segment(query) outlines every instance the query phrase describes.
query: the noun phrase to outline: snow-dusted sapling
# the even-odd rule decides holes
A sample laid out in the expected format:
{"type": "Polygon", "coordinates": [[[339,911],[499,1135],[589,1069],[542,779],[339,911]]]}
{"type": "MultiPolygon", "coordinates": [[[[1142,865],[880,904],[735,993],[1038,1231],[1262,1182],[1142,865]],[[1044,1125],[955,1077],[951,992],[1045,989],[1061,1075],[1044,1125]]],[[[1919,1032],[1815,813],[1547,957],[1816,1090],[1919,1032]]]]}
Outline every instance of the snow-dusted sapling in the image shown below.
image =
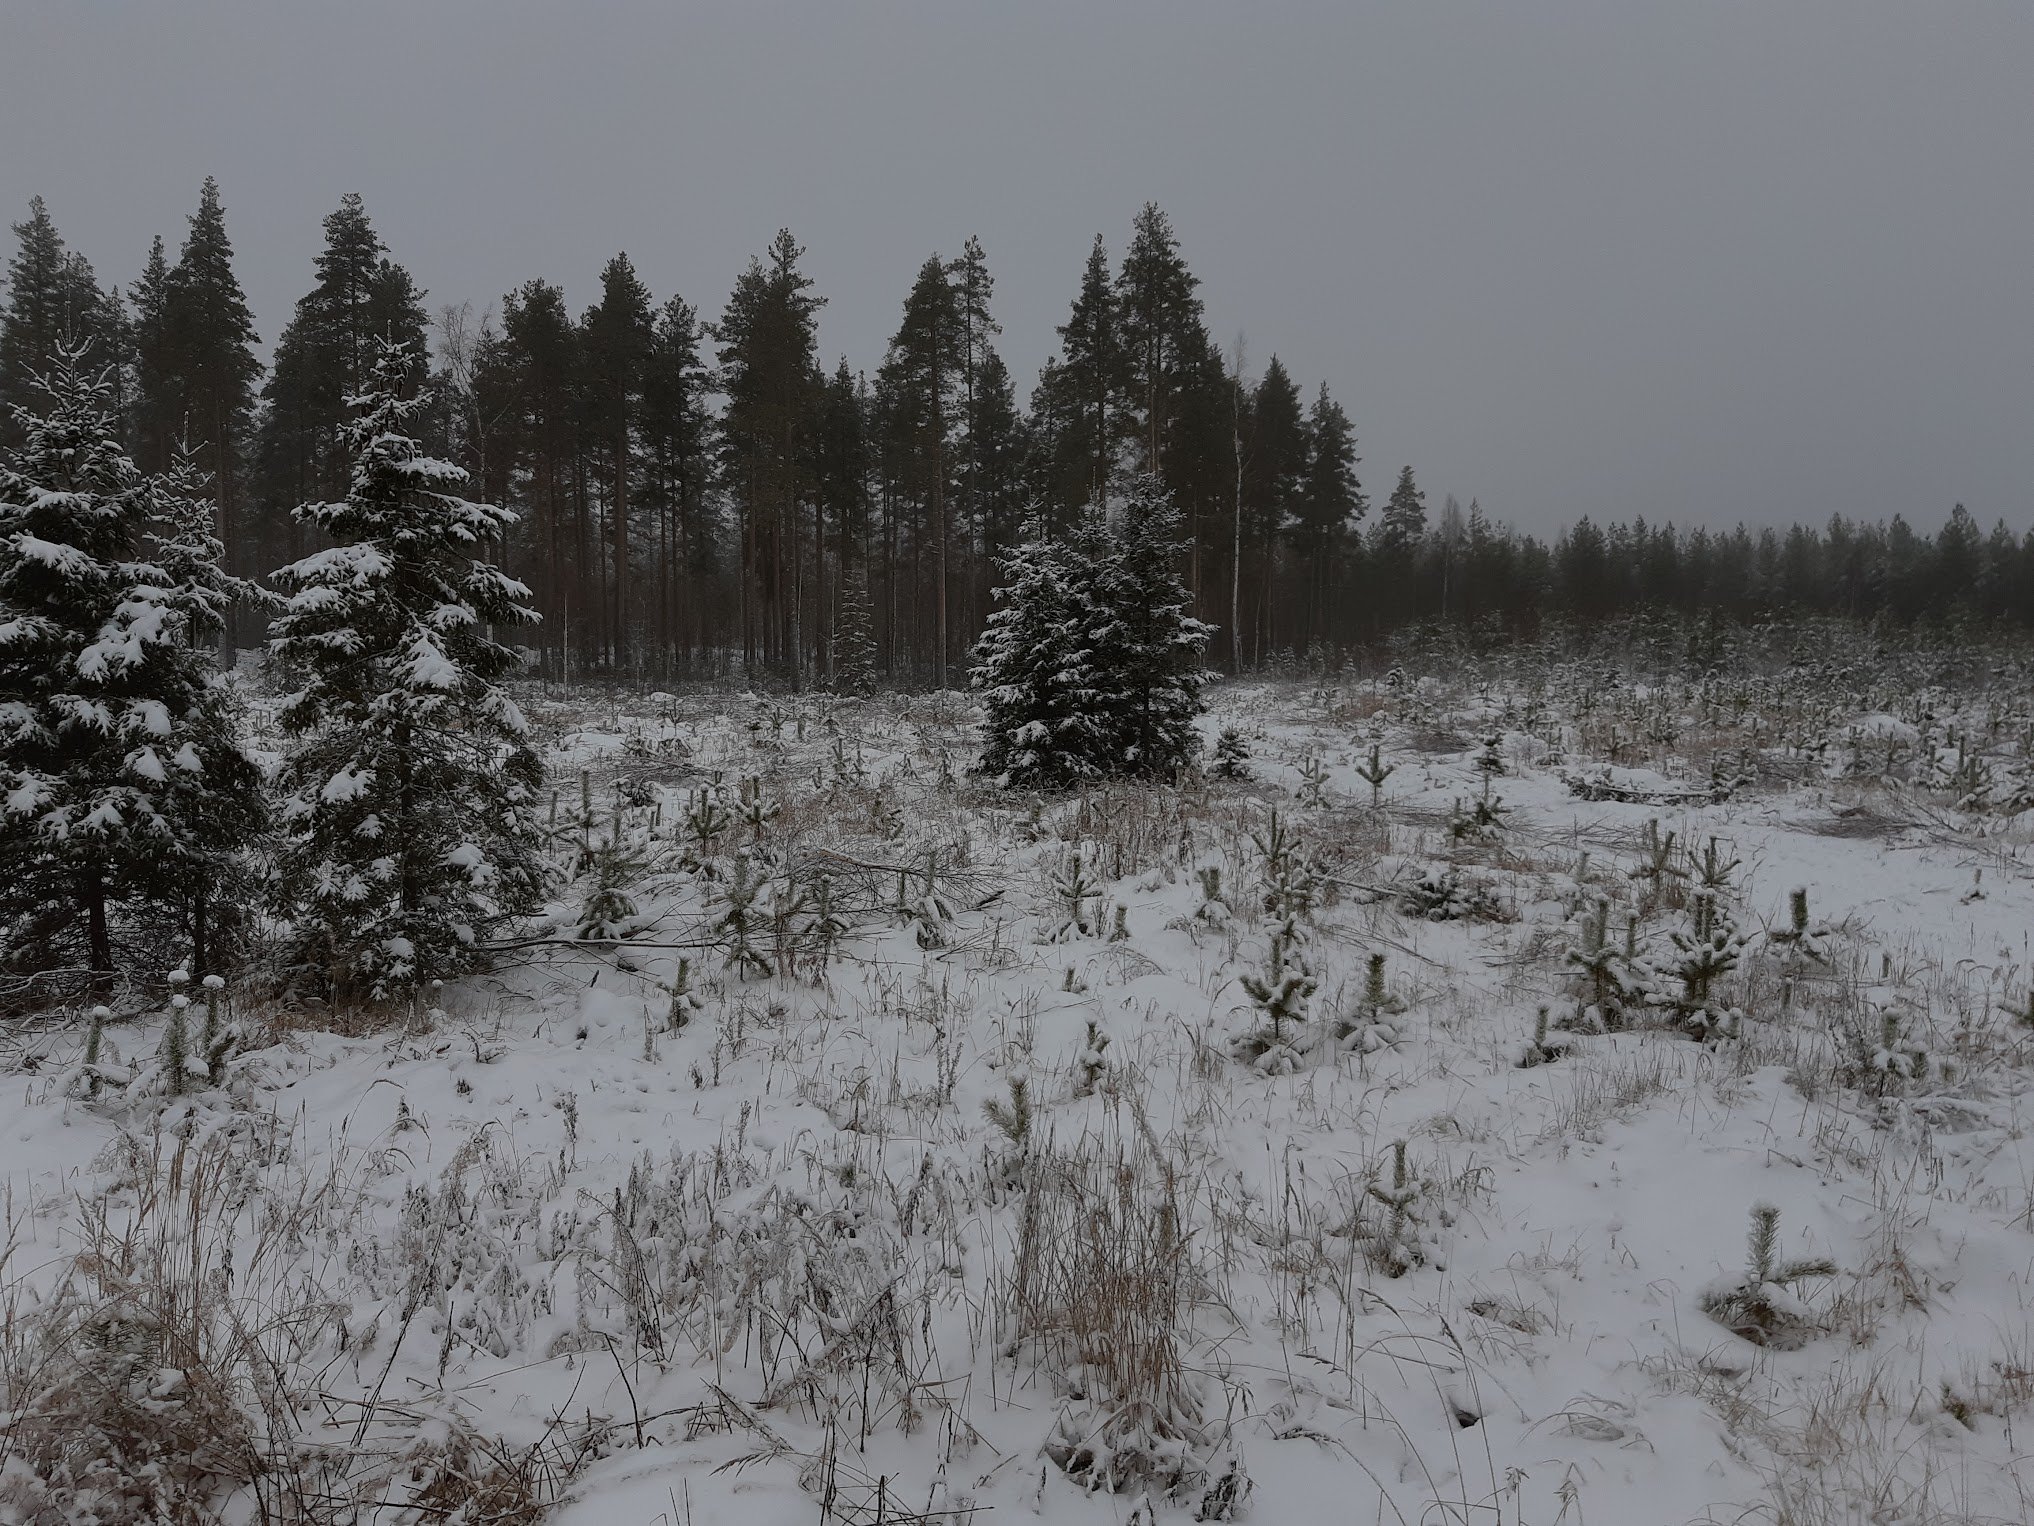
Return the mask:
{"type": "Polygon", "coordinates": [[[1386,978],[1386,956],[1381,952],[1373,952],[1368,957],[1363,991],[1359,1000],[1336,1019],[1334,1027],[1335,1042],[1341,1049],[1365,1055],[1396,1046],[1402,1038],[1401,1026],[1396,1020],[1406,1009],[1406,1001],[1389,990],[1386,978]]]}
{"type": "Polygon", "coordinates": [[[1230,780],[1247,780],[1250,776],[1248,764],[1251,753],[1241,733],[1234,725],[1226,725],[1221,728],[1214,751],[1213,771],[1216,776],[1230,780]]]}
{"type": "Polygon", "coordinates": [[[1753,1344],[1781,1349],[1797,1349],[1815,1334],[1821,1325],[1793,1291],[1797,1284],[1836,1276],[1837,1267],[1827,1257],[1780,1261],[1778,1250],[1780,1209],[1763,1201],[1752,1206],[1748,1248],[1748,1270],[1742,1279],[1714,1284],[1701,1295],[1701,1307],[1712,1318],[1753,1344]]]}
{"type": "Polygon", "coordinates": [[[1265,969],[1260,974],[1244,974],[1239,982],[1257,1009],[1261,1022],[1231,1042],[1231,1055],[1267,1075],[1292,1073],[1302,1066],[1311,1001],[1318,988],[1318,978],[1307,967],[1300,953],[1296,914],[1288,913],[1273,931],[1265,969]]]}
{"type": "Polygon", "coordinates": [[[1375,810],[1381,807],[1382,789],[1391,774],[1396,771],[1396,765],[1386,763],[1382,760],[1380,744],[1373,743],[1367,757],[1355,766],[1356,776],[1370,785],[1372,793],[1372,806],[1375,810]]]}
{"type": "Polygon", "coordinates": [[[493,629],[535,619],[525,588],[484,558],[515,517],[507,510],[463,499],[464,470],[424,455],[408,431],[426,404],[406,395],[410,358],[401,346],[385,345],[347,433],[355,464],[345,500],[299,506],[295,517],[334,542],[277,574],[289,594],[272,630],[271,653],[295,688],[279,714],[294,743],[283,770],[281,885],[303,962],[341,993],[384,999],[471,969],[503,921],[536,908],[545,879],[534,803],[542,777],[520,710],[498,683],[518,661],[493,629]]]}
{"type": "Polygon", "coordinates": [[[1580,920],[1580,942],[1566,951],[1565,961],[1577,979],[1577,1026],[1596,1031],[1623,1026],[1628,1008],[1642,1000],[1650,974],[1636,955],[1636,921],[1628,922],[1626,939],[1622,948],[1608,937],[1609,899],[1599,897],[1592,913],[1585,913],[1580,920]]]}

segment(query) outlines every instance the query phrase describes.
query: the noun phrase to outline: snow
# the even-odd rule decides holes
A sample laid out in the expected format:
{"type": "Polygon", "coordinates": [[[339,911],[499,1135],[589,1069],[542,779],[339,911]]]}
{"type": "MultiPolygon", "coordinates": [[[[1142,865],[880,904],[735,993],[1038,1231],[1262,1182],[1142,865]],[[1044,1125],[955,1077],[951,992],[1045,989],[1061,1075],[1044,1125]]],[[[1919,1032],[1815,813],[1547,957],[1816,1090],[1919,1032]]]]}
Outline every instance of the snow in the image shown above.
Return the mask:
{"type": "MultiPolygon", "coordinates": [[[[1857,714],[1824,726],[1832,749],[1799,775],[1669,804],[1577,797],[1606,763],[1573,718],[1520,723],[1516,690],[1451,677],[1406,696],[1359,682],[1221,686],[1202,736],[1231,724],[1249,742],[1251,779],[1176,792],[1155,785],[1033,800],[940,778],[973,754],[975,710],[952,696],[840,702],[689,694],[609,702],[518,692],[561,794],[557,857],[579,854],[579,772],[591,772],[589,837],[635,863],[638,932],[618,948],[570,936],[598,872],[570,880],[535,932],[554,938],[381,1031],[348,1038],[303,1027],[249,1050],[218,1089],[87,1101],[65,1091],[80,1036],[42,1034],[45,1055],[0,1095],[19,1276],[45,1290],[74,1262],[81,1202],[139,1213],[134,1174],[179,1138],[249,1152],[244,1197],[207,1208],[237,1269],[236,1294],[269,1311],[312,1284],[344,1326],[314,1353],[319,1400],[300,1423],[368,1470],[466,1435],[556,1445],[594,1417],[600,1442],[549,1519],[585,1525],[869,1520],[879,1478],[886,1501],[937,1520],[1185,1521],[1210,1489],[1091,1495],[1056,1457],[1064,1433],[1095,1441],[1091,1472],[1248,1468],[1250,1521],[1662,1522],[1772,1518],[1782,1488],[1828,1502],[1830,1520],[2021,1520],[2034,1466],[2016,1444],[2034,1328],[2028,1286],[2027,1040],[2005,1016],[2034,980],[2034,862],[2027,819],[1965,814],[1839,755],[1857,714]],[[1563,1053],[1517,1064],[1540,1004],[1574,1005],[1562,951],[1601,894],[1616,936],[1642,888],[1631,875],[1655,822],[1742,858],[1733,910],[1749,942],[1742,1036],[1710,1046],[1664,1029],[1558,1033],[1563,1053]],[[1344,1048],[1296,1044],[1291,1074],[1263,1075],[1229,1057],[1276,924],[1264,911],[1262,835],[1275,807],[1328,881],[1297,923],[1317,1019],[1351,1010],[1372,952],[1387,956],[1392,1034],[1344,1048]],[[727,968],[719,933],[739,849],[768,877],[825,869],[849,926],[835,954],[760,979],[727,968]],[[1096,1430],[1107,1417],[1108,1348],[1072,1358],[1082,1324],[1157,1298],[1183,1272],[1172,1436],[1096,1430]],[[1780,1210],[1780,1259],[1828,1256],[1840,1269],[1760,1292],[1812,1328],[1791,1351],[1742,1339],[1702,1311],[1744,1285],[1747,1214],[1780,1210]],[[1958,1066],[1923,1082],[1840,1080],[1827,1023],[1899,1001],[1958,1066]],[[1757,936],[1806,885],[1846,974],[1807,977],[1783,1006],[1776,957],[1757,936]],[[1449,867],[1515,921],[1426,921],[1401,909],[1414,871],[1449,867]],[[1501,733],[1495,838],[1451,839],[1454,802],[1477,798],[1481,736],[1501,733]],[[1422,1204],[1393,1277],[1379,1228],[1400,1140],[1422,1204]],[[1373,742],[1396,764],[1378,813],[1357,773],[1373,742]],[[989,1113],[1022,1081],[1032,1123],[1020,1145],[989,1113]],[[1095,887],[1081,916],[1053,889],[1078,853],[1095,887]],[[1124,1260],[1176,1211],[1169,1261],[1124,1260]],[[710,847],[687,838],[702,800],[730,820],[710,847]],[[615,781],[650,778],[651,805],[616,807],[615,781]],[[742,781],[781,810],[740,821],[742,781]]],[[[1628,793],[1685,793],[1707,768],[1668,746],[1607,775],[1628,793]]],[[[144,1058],[159,1042],[160,1011],[108,1027],[121,1053],[144,1058]]],[[[168,1404],[192,1377],[149,1368],[141,1381],[168,1404]]],[[[485,856],[463,841],[445,862],[473,871],[485,856]]]]}
{"type": "Polygon", "coordinates": [[[319,792],[320,798],[328,804],[342,803],[362,797],[372,785],[374,776],[373,770],[359,769],[349,764],[330,777],[319,792]]]}

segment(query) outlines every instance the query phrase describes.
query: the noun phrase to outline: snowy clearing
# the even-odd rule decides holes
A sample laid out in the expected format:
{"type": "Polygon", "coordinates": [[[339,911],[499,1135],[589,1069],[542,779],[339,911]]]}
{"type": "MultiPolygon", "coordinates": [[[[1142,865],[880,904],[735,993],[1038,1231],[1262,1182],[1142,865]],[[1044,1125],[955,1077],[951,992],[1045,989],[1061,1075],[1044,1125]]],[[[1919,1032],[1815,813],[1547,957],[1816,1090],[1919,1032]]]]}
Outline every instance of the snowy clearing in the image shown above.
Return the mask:
{"type": "Polygon", "coordinates": [[[2034,1160],[2021,1119],[2034,1036],[2028,684],[2023,675],[1932,688],[1904,668],[1636,686],[1580,666],[1499,682],[1374,679],[1219,687],[1201,729],[1244,776],[1033,799],[970,777],[977,710],[963,698],[519,697],[556,784],[552,852],[568,887],[495,969],[398,1025],[345,1035],[345,1013],[232,1008],[248,1039],[211,1081],[169,1082],[162,1010],[123,1015],[89,1070],[75,1019],[6,1037],[0,1519],[69,1521],[58,1478],[126,1462],[227,1478],[238,1519],[643,1525],[1208,1520],[1497,1523],[2027,1521],[2034,1467],[2015,1437],[2034,1391],[2034,1160]],[[1762,1269],[1746,1239],[1758,1204],[1778,1209],[1762,1269]]]}

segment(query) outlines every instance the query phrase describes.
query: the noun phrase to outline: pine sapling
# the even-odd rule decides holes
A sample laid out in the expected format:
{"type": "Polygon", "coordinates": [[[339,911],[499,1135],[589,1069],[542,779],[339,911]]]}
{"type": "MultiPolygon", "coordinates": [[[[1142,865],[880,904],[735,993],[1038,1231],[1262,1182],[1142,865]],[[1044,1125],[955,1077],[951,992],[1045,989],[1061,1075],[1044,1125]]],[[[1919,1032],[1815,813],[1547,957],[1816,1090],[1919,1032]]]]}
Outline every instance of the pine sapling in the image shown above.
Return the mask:
{"type": "Polygon", "coordinates": [[[1334,1038],[1339,1048],[1364,1056],[1398,1044],[1402,1038],[1401,1027],[1394,1020],[1406,1010],[1406,1001],[1388,990],[1386,974],[1386,956],[1381,952],[1372,952],[1368,958],[1363,992],[1355,1006],[1336,1019],[1334,1038]]]}
{"type": "Polygon", "coordinates": [[[1312,913],[1318,893],[1319,876],[1300,839],[1275,809],[1268,812],[1264,828],[1251,832],[1251,838],[1263,860],[1264,908],[1269,915],[1282,918],[1302,918],[1312,913]]]}
{"type": "Polygon", "coordinates": [[[1090,1017],[1086,1022],[1085,1046],[1075,1062],[1075,1084],[1074,1095],[1078,1098],[1090,1096],[1103,1085],[1109,1069],[1106,1053],[1110,1040],[1100,1029],[1096,1020],[1090,1017]]]}
{"type": "Polygon", "coordinates": [[[1101,892],[1101,885],[1092,873],[1089,855],[1084,848],[1076,847],[1065,855],[1055,874],[1052,889],[1059,908],[1059,917],[1049,935],[1050,942],[1064,942],[1076,937],[1090,937],[1096,929],[1088,908],[1101,892]]]}
{"type": "Polygon", "coordinates": [[[1640,994],[1642,983],[1635,944],[1636,932],[1635,920],[1628,924],[1626,946],[1622,949],[1607,938],[1608,897],[1600,897],[1592,914],[1581,918],[1581,943],[1566,952],[1565,961],[1574,972],[1579,984],[1580,1020],[1587,1027],[1600,1030],[1622,1027],[1628,1003],[1640,994]]]}
{"type": "Polygon", "coordinates": [[[1670,932],[1669,940],[1676,954],[1658,972],[1664,978],[1650,995],[1653,1003],[1670,1009],[1676,1025],[1704,1042],[1734,1034],[1740,1014],[1721,1000],[1717,983],[1737,968],[1747,940],[1725,910],[1717,892],[1704,888],[1694,892],[1689,927],[1670,932]]]}
{"type": "Polygon", "coordinates": [[[837,737],[832,742],[829,757],[829,765],[834,785],[841,787],[858,787],[867,783],[867,770],[858,747],[850,754],[843,738],[837,737]]]}
{"type": "Polygon", "coordinates": [[[667,1014],[667,1031],[674,1033],[682,1031],[693,1019],[704,1011],[703,1003],[692,987],[692,970],[690,957],[680,957],[670,988],[670,1001],[667,1014]]]}
{"type": "Polygon", "coordinates": [[[1396,769],[1396,765],[1384,763],[1381,758],[1381,747],[1373,741],[1367,758],[1355,767],[1356,776],[1371,786],[1373,811],[1381,808],[1382,790],[1387,779],[1396,769]]]}
{"type": "Polygon", "coordinates": [[[1195,912],[1196,918],[1216,926],[1226,926],[1232,918],[1232,912],[1223,895],[1222,872],[1218,865],[1199,868],[1196,875],[1203,898],[1195,912]]]}
{"type": "Polygon", "coordinates": [[[622,843],[618,823],[606,841],[583,855],[583,862],[591,872],[593,881],[577,922],[574,936],[581,941],[607,942],[625,940],[642,929],[638,908],[628,889],[640,872],[640,863],[622,843]]]}
{"type": "Polygon", "coordinates": [[[683,824],[689,846],[687,860],[689,868],[705,868],[710,876],[719,840],[733,826],[733,817],[724,804],[722,787],[717,779],[691,794],[683,824]]]}
{"type": "Polygon", "coordinates": [[[1648,821],[1642,837],[1640,862],[1628,872],[1629,877],[1643,883],[1645,897],[1652,905],[1673,902],[1680,883],[1688,879],[1690,870],[1681,863],[1677,834],[1671,831],[1662,833],[1657,818],[1648,821]]]}
{"type": "Polygon", "coordinates": [[[205,1018],[202,1033],[202,1061],[210,1084],[216,1086],[222,1080],[225,1068],[237,1044],[238,1035],[223,1015],[223,996],[225,981],[219,974],[207,974],[201,983],[204,992],[205,1018]]]}
{"type": "Polygon", "coordinates": [[[818,874],[801,901],[808,909],[807,919],[800,933],[801,945],[813,955],[816,974],[822,977],[852,929],[836,904],[832,875],[818,874]]]}
{"type": "Polygon", "coordinates": [[[781,807],[778,803],[764,799],[761,778],[749,775],[739,782],[735,813],[739,821],[751,834],[751,844],[759,846],[769,825],[780,815],[781,807]]]}
{"type": "Polygon", "coordinates": [[[1827,925],[1811,921],[1807,888],[1797,886],[1789,894],[1789,918],[1786,926],[1767,932],[1766,942],[1781,954],[1789,981],[1806,972],[1810,966],[1829,967],[1832,957],[1830,946],[1834,933],[1827,925]]]}
{"type": "Polygon", "coordinates": [[[748,854],[742,853],[736,856],[731,874],[722,892],[721,901],[724,908],[713,929],[727,947],[727,964],[740,977],[751,971],[760,978],[773,974],[773,965],[757,944],[767,922],[767,909],[761,905],[765,884],[758,874],[748,854]]]}
{"type": "Polygon", "coordinates": [[[1261,1023],[1233,1041],[1231,1054],[1266,1075],[1289,1074],[1301,1068],[1303,1032],[1319,981],[1307,968],[1298,951],[1299,934],[1295,916],[1288,914],[1275,928],[1263,973],[1242,975],[1240,983],[1258,1011],[1261,1023]]]}
{"type": "MultiPolygon", "coordinates": [[[[188,1083],[190,1061],[186,1013],[190,1004],[188,998],[179,992],[170,998],[170,1013],[160,1050],[167,1092],[173,1096],[182,1095],[188,1083]]],[[[183,972],[173,972],[172,980],[183,972]]]]}
{"type": "Polygon", "coordinates": [[[1750,1210],[1747,1273],[1735,1282],[1713,1284],[1701,1295],[1700,1306],[1712,1318],[1753,1344],[1789,1350],[1803,1346],[1822,1326],[1793,1290],[1799,1283],[1836,1276],[1838,1268],[1827,1257],[1782,1261],[1779,1256],[1779,1208],[1768,1202],[1758,1202],[1750,1210]]]}
{"type": "Polygon", "coordinates": [[[1733,858],[1725,860],[1719,851],[1717,839],[1712,836],[1707,841],[1702,858],[1694,865],[1698,889],[1720,898],[1731,889],[1731,875],[1740,864],[1740,860],[1733,858]]]}
{"type": "Polygon", "coordinates": [[[1485,774],[1480,797],[1466,803],[1458,797],[1454,800],[1448,825],[1449,834],[1456,842],[1493,842],[1501,839],[1511,808],[1491,793],[1490,776],[1485,774]]]}
{"type": "Polygon", "coordinates": [[[102,1079],[100,1072],[104,1043],[104,1024],[111,1015],[110,1009],[103,1005],[95,1005],[90,1012],[90,1021],[81,1069],[82,1083],[85,1096],[89,1099],[98,1095],[102,1079]]]}
{"type": "Polygon", "coordinates": [[[1911,1027],[1903,1022],[1898,1012],[1890,1007],[1882,1012],[1875,1044],[1858,1079],[1880,1096],[1901,1090],[1905,1084],[1948,1073],[1950,1065],[1936,1057],[1911,1027]]]}
{"type": "Polygon", "coordinates": [[[1405,1139],[1393,1142],[1393,1162],[1390,1186],[1373,1181],[1367,1188],[1368,1195],[1383,1207],[1383,1216],[1372,1215],[1363,1232],[1363,1248],[1372,1265],[1388,1277],[1398,1278],[1427,1260],[1419,1235],[1419,1210],[1424,1189],[1409,1169],[1405,1139]]]}
{"type": "Polygon", "coordinates": [[[1020,1154],[1028,1151],[1031,1135],[1033,1116],[1029,1095],[1029,1083],[1026,1077],[1013,1074],[1007,1080],[1009,1102],[992,1097],[984,1100],[982,1107],[985,1115],[1005,1136],[1020,1154]]]}
{"type": "Polygon", "coordinates": [[[1543,1004],[1538,1007],[1531,1038],[1523,1048],[1516,1063],[1518,1068],[1533,1068],[1556,1061],[1565,1055],[1570,1047],[1567,1041],[1551,1036],[1549,1029],[1550,1008],[1543,1004]]]}
{"type": "Polygon", "coordinates": [[[1320,759],[1310,753],[1303,758],[1298,766],[1299,781],[1295,793],[1301,804],[1309,809],[1317,809],[1325,805],[1325,794],[1328,777],[1327,772],[1320,759]]]}
{"type": "Polygon", "coordinates": [[[947,947],[956,913],[954,906],[939,882],[936,848],[928,848],[924,871],[917,887],[909,870],[899,870],[897,912],[903,923],[913,931],[915,941],[921,949],[930,951],[947,947]]]}

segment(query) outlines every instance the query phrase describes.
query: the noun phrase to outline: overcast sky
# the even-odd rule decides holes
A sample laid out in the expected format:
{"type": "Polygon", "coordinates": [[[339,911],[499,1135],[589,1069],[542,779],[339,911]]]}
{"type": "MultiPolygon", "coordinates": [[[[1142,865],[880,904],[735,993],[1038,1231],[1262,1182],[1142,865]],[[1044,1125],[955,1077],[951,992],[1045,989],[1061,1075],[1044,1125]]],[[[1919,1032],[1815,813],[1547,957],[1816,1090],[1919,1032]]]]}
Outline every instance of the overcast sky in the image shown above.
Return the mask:
{"type": "Polygon", "coordinates": [[[308,283],[323,216],[351,189],[431,299],[486,304],[536,274],[563,282],[575,309],[591,301],[603,259],[625,249],[659,299],[675,291],[715,315],[740,267],[782,224],[794,229],[823,295],[822,351],[873,369],[918,263],[979,233],[995,271],[1004,350],[1025,387],[1051,348],[1094,232],[1119,251],[1137,206],[1156,199],[1172,217],[1223,345],[1243,335],[1253,371],[1275,351],[1308,389],[1324,377],[1352,414],[1374,497],[1410,462],[1435,503],[1449,491],[1531,530],[1590,516],[1752,523],[1901,513],[1930,528],[1960,499],[1984,522],[2034,523],[2034,4],[1786,3],[1227,4],[479,4],[129,4],[0,0],[0,213],[16,221],[36,192],[103,279],[133,280],[154,232],[177,244],[204,174],[220,178],[244,282],[268,342],[308,283]]]}

